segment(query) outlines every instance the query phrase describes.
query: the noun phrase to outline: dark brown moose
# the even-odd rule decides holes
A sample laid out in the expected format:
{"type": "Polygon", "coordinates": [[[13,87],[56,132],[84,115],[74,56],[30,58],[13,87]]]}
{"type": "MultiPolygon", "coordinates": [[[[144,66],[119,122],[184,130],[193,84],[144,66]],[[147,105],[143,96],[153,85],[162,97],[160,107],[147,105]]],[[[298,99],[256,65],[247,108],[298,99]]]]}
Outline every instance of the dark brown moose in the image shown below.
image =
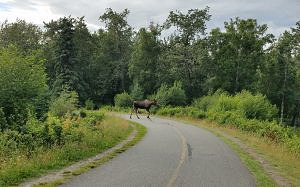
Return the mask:
{"type": "Polygon", "coordinates": [[[141,101],[134,101],[133,103],[133,107],[132,111],[130,115],[130,120],[133,112],[134,110],[138,119],[139,119],[139,117],[137,113],[138,113],[138,109],[145,109],[148,113],[147,119],[148,117],[150,120],[150,109],[152,105],[157,105],[157,101],[156,100],[150,101],[152,100],[146,100],[148,99],[141,101]]]}

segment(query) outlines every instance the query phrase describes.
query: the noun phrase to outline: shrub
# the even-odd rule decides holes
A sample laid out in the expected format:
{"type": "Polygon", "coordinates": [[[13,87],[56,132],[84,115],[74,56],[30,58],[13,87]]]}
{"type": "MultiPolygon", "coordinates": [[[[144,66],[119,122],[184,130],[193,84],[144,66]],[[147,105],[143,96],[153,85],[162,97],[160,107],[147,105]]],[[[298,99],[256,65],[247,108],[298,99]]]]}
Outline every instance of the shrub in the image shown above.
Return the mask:
{"type": "Polygon", "coordinates": [[[135,84],[130,94],[131,98],[134,100],[142,100],[144,97],[144,93],[142,87],[139,86],[139,84],[135,84]]]}
{"type": "Polygon", "coordinates": [[[229,111],[234,112],[242,117],[248,119],[271,120],[275,117],[278,111],[276,107],[269,102],[266,97],[261,94],[254,95],[247,91],[243,91],[234,96],[231,96],[225,92],[217,91],[215,94],[203,97],[199,99],[194,100],[193,105],[195,107],[206,112],[208,111],[219,112],[224,112],[229,111]]]}
{"type": "Polygon", "coordinates": [[[182,88],[182,83],[177,81],[175,81],[172,87],[169,88],[167,85],[163,84],[162,85],[158,90],[155,96],[156,100],[157,99],[160,106],[165,106],[169,105],[174,106],[181,106],[185,104],[187,99],[186,96],[185,92],[182,88]]]}
{"type": "Polygon", "coordinates": [[[94,105],[93,100],[89,99],[88,98],[85,102],[85,108],[88,110],[93,110],[95,107],[95,103],[94,105]]]}
{"type": "Polygon", "coordinates": [[[214,100],[213,96],[204,96],[204,97],[197,99],[194,100],[192,106],[196,107],[197,108],[206,112],[213,104],[215,100],[214,100]]]}
{"type": "Polygon", "coordinates": [[[185,104],[186,104],[186,100],[187,100],[185,92],[182,87],[182,83],[177,81],[175,81],[173,85],[168,91],[167,104],[174,106],[181,106],[185,104]]]}
{"type": "Polygon", "coordinates": [[[160,106],[166,106],[168,103],[168,86],[166,84],[162,84],[161,87],[160,87],[155,95],[155,97],[159,103],[160,106]]]}
{"type": "Polygon", "coordinates": [[[76,92],[72,91],[73,92],[64,91],[60,93],[59,97],[55,99],[50,103],[49,112],[55,116],[61,117],[67,114],[67,113],[71,113],[78,108],[78,95],[76,92]]]}
{"type": "Polygon", "coordinates": [[[132,99],[128,93],[124,92],[125,93],[117,94],[114,98],[115,106],[120,107],[131,107],[132,105],[132,99]]]}
{"type": "Polygon", "coordinates": [[[282,126],[273,119],[276,115],[277,111],[276,107],[269,102],[266,97],[260,94],[254,95],[247,91],[243,91],[234,96],[231,96],[225,92],[217,91],[215,94],[207,96],[194,100],[193,105],[189,107],[168,107],[160,108],[156,114],[172,116],[188,116],[198,118],[206,118],[216,122],[221,125],[232,125],[244,131],[250,132],[266,138],[274,142],[279,143],[284,145],[294,152],[300,155],[300,141],[299,132],[289,127],[282,126]]]}
{"type": "Polygon", "coordinates": [[[96,125],[96,123],[101,121],[103,120],[105,116],[105,112],[102,110],[100,111],[86,111],[86,115],[87,115],[85,119],[84,120],[86,124],[91,125],[96,125]]]}
{"type": "Polygon", "coordinates": [[[266,97],[261,94],[252,95],[249,91],[243,91],[240,93],[233,97],[238,103],[238,110],[243,113],[244,113],[246,118],[249,119],[272,120],[275,117],[278,112],[277,108],[268,101],[266,97]]]}
{"type": "Polygon", "coordinates": [[[0,108],[0,131],[2,131],[8,127],[8,126],[7,122],[6,117],[3,111],[3,108],[0,108]]]}
{"type": "Polygon", "coordinates": [[[43,62],[41,56],[38,52],[32,53],[26,56],[22,54],[13,46],[10,46],[6,48],[0,48],[0,106],[2,107],[8,124],[5,128],[12,128],[16,130],[21,130],[26,123],[27,119],[27,113],[29,108],[33,110],[38,110],[38,113],[41,109],[39,107],[46,103],[41,99],[42,97],[48,89],[47,84],[47,79],[43,62]]]}

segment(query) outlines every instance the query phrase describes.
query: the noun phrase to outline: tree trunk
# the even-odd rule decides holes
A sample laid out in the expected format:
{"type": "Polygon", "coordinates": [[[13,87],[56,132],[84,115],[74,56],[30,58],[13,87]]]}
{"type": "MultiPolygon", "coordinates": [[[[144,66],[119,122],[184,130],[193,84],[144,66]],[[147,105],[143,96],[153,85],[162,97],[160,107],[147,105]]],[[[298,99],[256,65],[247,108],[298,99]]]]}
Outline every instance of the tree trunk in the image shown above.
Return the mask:
{"type": "Polygon", "coordinates": [[[298,126],[299,111],[299,104],[300,103],[296,104],[294,111],[293,117],[292,120],[291,126],[295,126],[294,127],[298,126]]]}
{"type": "Polygon", "coordinates": [[[241,51],[242,50],[238,49],[238,57],[237,62],[236,73],[235,80],[234,93],[238,92],[239,90],[239,83],[240,79],[239,81],[240,75],[240,61],[241,51]]]}
{"type": "Polygon", "coordinates": [[[282,94],[281,109],[280,122],[282,125],[283,121],[284,110],[285,98],[286,82],[287,80],[287,63],[286,63],[284,71],[284,78],[283,87],[282,94]]]}
{"type": "Polygon", "coordinates": [[[236,93],[238,91],[239,83],[239,60],[238,62],[236,72],[235,83],[235,87],[234,92],[236,93]]]}

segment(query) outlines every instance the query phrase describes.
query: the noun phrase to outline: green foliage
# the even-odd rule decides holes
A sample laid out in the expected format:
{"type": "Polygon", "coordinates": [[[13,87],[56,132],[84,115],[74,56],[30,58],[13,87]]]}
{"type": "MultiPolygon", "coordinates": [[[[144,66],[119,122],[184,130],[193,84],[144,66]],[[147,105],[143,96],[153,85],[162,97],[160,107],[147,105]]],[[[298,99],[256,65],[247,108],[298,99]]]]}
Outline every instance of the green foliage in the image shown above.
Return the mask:
{"type": "Polygon", "coordinates": [[[146,96],[152,94],[157,84],[156,74],[157,70],[158,57],[160,53],[160,45],[158,40],[157,29],[156,27],[152,25],[152,29],[148,32],[145,28],[141,28],[137,36],[136,41],[133,47],[133,52],[130,61],[128,69],[130,78],[132,79],[135,84],[134,86],[138,85],[144,92],[146,96]]]}
{"type": "Polygon", "coordinates": [[[23,55],[24,54],[29,54],[33,51],[40,49],[41,49],[41,45],[42,33],[41,29],[38,26],[31,23],[27,23],[26,21],[17,19],[16,21],[12,23],[8,23],[8,21],[7,20],[2,23],[0,27],[0,47],[8,47],[9,45],[13,45],[17,47],[23,55]]]}
{"type": "Polygon", "coordinates": [[[131,107],[132,105],[132,99],[128,93],[124,92],[120,94],[117,94],[114,99],[115,105],[115,106],[120,107],[131,107]]]}
{"type": "Polygon", "coordinates": [[[64,118],[59,118],[49,115],[48,119],[43,123],[37,120],[34,116],[30,115],[30,119],[27,123],[27,130],[22,133],[11,130],[6,130],[0,133],[0,165],[1,169],[0,176],[0,186],[9,186],[16,185],[26,179],[41,175],[55,169],[59,169],[68,165],[72,164],[76,161],[93,156],[113,146],[128,136],[132,129],[128,122],[126,121],[109,118],[104,119],[104,111],[87,111],[87,116],[85,119],[68,117],[64,118]],[[87,125],[88,118],[95,120],[94,125],[87,125]]]}
{"type": "Polygon", "coordinates": [[[206,117],[205,112],[202,111],[194,107],[184,107],[178,106],[174,107],[168,106],[167,107],[163,107],[159,109],[155,112],[157,113],[155,114],[168,116],[183,117],[191,117],[201,119],[206,117]]]}
{"type": "Polygon", "coordinates": [[[166,106],[168,103],[168,92],[169,88],[168,87],[166,84],[162,84],[160,88],[158,90],[154,97],[155,97],[158,102],[160,106],[166,106]]]}
{"type": "Polygon", "coordinates": [[[27,118],[28,110],[36,111],[37,108],[36,103],[48,103],[40,98],[46,93],[48,88],[46,84],[46,76],[43,65],[43,60],[38,56],[41,55],[37,52],[30,55],[25,56],[21,55],[17,49],[12,46],[7,47],[9,48],[4,48],[0,49],[0,105],[6,117],[9,128],[20,129],[26,122],[27,118]]]}
{"type": "Polygon", "coordinates": [[[181,82],[175,81],[172,87],[169,88],[167,85],[163,84],[158,90],[155,96],[160,106],[165,106],[169,105],[176,106],[180,106],[185,104],[187,99],[185,93],[185,91],[183,90],[181,82]]]}
{"type": "Polygon", "coordinates": [[[206,21],[209,21],[211,16],[208,14],[209,10],[209,7],[204,8],[206,9],[201,10],[197,9],[193,9],[189,10],[187,14],[183,14],[182,12],[178,11],[171,11],[164,25],[166,29],[167,28],[171,28],[169,27],[174,26],[177,28],[179,35],[178,39],[180,39],[185,46],[189,45],[191,41],[192,41],[201,34],[205,34],[206,25],[206,21]]]}
{"type": "Polygon", "coordinates": [[[102,121],[105,117],[105,112],[102,110],[98,111],[85,111],[87,115],[83,120],[85,123],[85,124],[90,125],[95,125],[98,123],[96,122],[102,121]]]}
{"type": "Polygon", "coordinates": [[[0,131],[2,131],[8,127],[8,125],[5,114],[3,111],[3,108],[0,108],[0,131]]]}
{"type": "Polygon", "coordinates": [[[53,78],[51,88],[52,94],[54,97],[58,96],[63,89],[67,87],[71,90],[76,91],[82,91],[81,87],[83,87],[83,83],[79,75],[79,71],[76,71],[75,68],[78,63],[78,59],[76,58],[75,47],[75,40],[74,42],[75,34],[75,19],[70,17],[65,17],[55,21],[51,21],[50,23],[44,24],[47,30],[46,34],[52,38],[53,46],[54,50],[53,55],[55,60],[49,65],[53,70],[53,78]]]}
{"type": "Polygon", "coordinates": [[[78,105],[78,97],[77,93],[73,91],[72,92],[66,91],[62,91],[59,96],[50,103],[49,111],[52,115],[60,117],[62,117],[66,115],[68,113],[70,114],[77,109],[78,105]]]}
{"type": "Polygon", "coordinates": [[[226,92],[219,91],[215,93],[215,94],[198,99],[194,101],[193,106],[194,106],[203,111],[208,112],[216,113],[221,112],[231,112],[236,113],[243,117],[247,119],[272,120],[275,118],[278,111],[276,107],[269,102],[266,97],[261,94],[254,95],[247,91],[243,91],[233,96],[228,95],[226,92]]]}
{"type": "Polygon", "coordinates": [[[300,145],[299,147],[300,138],[299,133],[292,128],[280,125],[274,118],[278,112],[275,106],[268,101],[265,96],[258,94],[254,95],[247,91],[243,91],[234,96],[230,96],[227,92],[219,91],[214,94],[195,100],[191,107],[166,107],[160,108],[156,114],[163,115],[181,117],[205,118],[216,122],[220,125],[232,125],[244,131],[253,133],[266,138],[273,142],[283,144],[293,152],[300,154],[300,145]]]}
{"type": "Polygon", "coordinates": [[[95,107],[95,105],[93,101],[94,100],[88,99],[85,101],[85,108],[88,110],[93,110],[95,107]]]}
{"type": "Polygon", "coordinates": [[[131,98],[134,100],[142,100],[144,97],[144,93],[142,87],[141,88],[139,84],[135,84],[130,94],[131,98]]]}
{"type": "Polygon", "coordinates": [[[256,19],[249,19],[245,20],[237,18],[236,19],[232,19],[224,24],[225,30],[223,33],[220,28],[213,29],[208,37],[210,46],[209,49],[211,56],[210,60],[206,62],[209,67],[207,73],[210,77],[207,80],[208,89],[214,91],[218,89],[222,89],[227,91],[232,94],[239,92],[244,89],[252,91],[256,88],[257,80],[259,79],[259,75],[257,72],[261,70],[263,62],[265,59],[264,47],[273,41],[273,35],[269,34],[266,34],[267,30],[267,25],[258,25],[256,19]]]}
{"type": "Polygon", "coordinates": [[[261,94],[252,95],[250,92],[246,91],[242,91],[242,92],[237,94],[234,98],[238,103],[238,110],[243,113],[247,119],[248,119],[271,120],[275,118],[277,113],[278,113],[278,109],[268,101],[266,97],[261,94]]]}
{"type": "Polygon", "coordinates": [[[176,81],[180,81],[187,96],[187,101],[190,102],[193,98],[201,96],[204,90],[202,85],[205,80],[207,71],[203,70],[203,67],[210,59],[206,57],[209,56],[209,52],[207,48],[210,44],[206,42],[206,39],[201,39],[200,37],[205,36],[206,22],[210,20],[210,15],[208,14],[209,8],[207,7],[204,9],[194,9],[188,10],[186,14],[179,11],[171,11],[163,27],[166,29],[173,28],[177,28],[174,32],[164,44],[162,48],[162,52],[159,58],[157,77],[160,84],[165,83],[169,85],[174,83],[176,81]]]}
{"type": "Polygon", "coordinates": [[[168,93],[168,104],[171,105],[175,106],[182,105],[186,104],[186,100],[187,100],[185,93],[185,92],[182,87],[182,84],[183,83],[175,81],[177,82],[174,82],[173,86],[169,88],[168,93]]]}

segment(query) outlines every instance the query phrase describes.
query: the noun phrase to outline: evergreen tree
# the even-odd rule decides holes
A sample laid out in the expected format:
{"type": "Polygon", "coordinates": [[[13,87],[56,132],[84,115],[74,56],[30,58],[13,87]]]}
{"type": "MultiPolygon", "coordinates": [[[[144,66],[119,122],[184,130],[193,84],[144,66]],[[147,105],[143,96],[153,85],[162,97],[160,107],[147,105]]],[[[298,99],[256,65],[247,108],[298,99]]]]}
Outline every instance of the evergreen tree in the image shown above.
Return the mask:
{"type": "Polygon", "coordinates": [[[157,76],[156,72],[158,71],[157,66],[158,61],[158,57],[160,53],[160,45],[157,37],[158,37],[157,27],[152,26],[150,26],[151,31],[148,31],[144,28],[140,29],[133,47],[132,57],[129,66],[129,76],[133,81],[134,85],[139,85],[142,89],[145,95],[149,95],[153,93],[157,88],[157,76]]]}

